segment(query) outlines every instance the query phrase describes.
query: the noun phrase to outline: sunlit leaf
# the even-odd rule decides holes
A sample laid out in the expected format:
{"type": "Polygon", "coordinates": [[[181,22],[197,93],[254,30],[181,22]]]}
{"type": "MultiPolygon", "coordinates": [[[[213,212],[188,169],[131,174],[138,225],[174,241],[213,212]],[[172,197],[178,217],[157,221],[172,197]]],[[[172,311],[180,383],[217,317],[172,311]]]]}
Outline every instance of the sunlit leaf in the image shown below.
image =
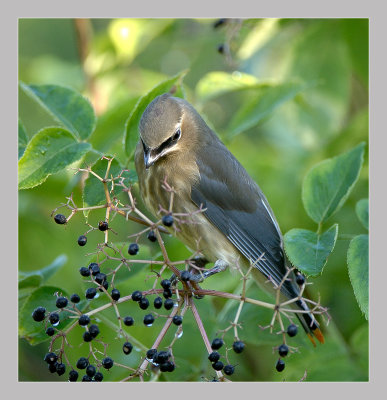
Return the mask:
{"type": "Polygon", "coordinates": [[[71,133],[62,128],[56,127],[42,129],[34,136],[29,143],[22,157],[19,161],[18,169],[19,189],[27,189],[38,185],[45,181],[49,175],[53,174],[62,170],[79,159],[90,150],[91,146],[89,143],[78,142],[71,133]]]}
{"type": "Polygon", "coordinates": [[[18,158],[20,159],[24,152],[29,140],[24,127],[20,119],[19,118],[18,125],[18,158]]]}
{"type": "Polygon", "coordinates": [[[41,105],[46,111],[71,132],[79,138],[83,140],[88,138],[95,128],[96,118],[93,108],[89,101],[76,91],[66,87],[55,85],[28,85],[20,83],[23,90],[41,105]]]}
{"type": "Polygon", "coordinates": [[[359,219],[363,226],[367,229],[369,229],[369,200],[367,199],[362,199],[357,202],[356,207],[356,213],[359,219]]]}
{"type": "Polygon", "coordinates": [[[338,225],[335,224],[325,232],[320,234],[304,229],[293,229],[287,232],[284,237],[285,249],[287,255],[292,264],[308,276],[315,276],[320,275],[327,261],[327,259],[333,250],[336,242],[338,231],[338,225]]]}
{"type": "Polygon", "coordinates": [[[261,86],[255,88],[250,98],[236,113],[233,117],[227,129],[229,137],[232,137],[255,126],[266,117],[285,102],[293,98],[299,93],[308,87],[305,83],[299,82],[284,82],[286,83],[274,84],[264,84],[261,86]]]}
{"type": "Polygon", "coordinates": [[[361,310],[368,320],[369,284],[369,239],[368,235],[359,235],[351,240],[348,251],[347,258],[349,275],[357,301],[361,310]]]}
{"type": "Polygon", "coordinates": [[[365,143],[362,143],[344,154],[323,161],[312,168],[307,174],[304,180],[302,190],[302,198],[305,209],[309,216],[317,223],[324,222],[337,211],[341,208],[349,195],[357,180],[362,166],[365,143]]]}
{"type": "Polygon", "coordinates": [[[257,78],[251,75],[238,72],[230,73],[220,71],[215,72],[210,72],[200,79],[196,86],[196,94],[198,101],[207,101],[225,93],[240,90],[257,86],[259,82],[257,78]]]}

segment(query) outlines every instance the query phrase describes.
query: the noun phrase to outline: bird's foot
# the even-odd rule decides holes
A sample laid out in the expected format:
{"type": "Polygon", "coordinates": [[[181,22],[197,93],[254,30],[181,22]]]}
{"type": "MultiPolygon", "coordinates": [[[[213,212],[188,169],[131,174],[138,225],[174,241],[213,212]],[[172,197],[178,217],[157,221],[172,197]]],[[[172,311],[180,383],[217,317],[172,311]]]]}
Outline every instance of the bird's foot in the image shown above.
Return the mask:
{"type": "Polygon", "coordinates": [[[214,267],[205,271],[199,273],[191,277],[191,281],[198,283],[202,282],[209,277],[220,272],[222,272],[227,269],[228,265],[225,261],[221,260],[217,260],[214,265],[214,267]]]}

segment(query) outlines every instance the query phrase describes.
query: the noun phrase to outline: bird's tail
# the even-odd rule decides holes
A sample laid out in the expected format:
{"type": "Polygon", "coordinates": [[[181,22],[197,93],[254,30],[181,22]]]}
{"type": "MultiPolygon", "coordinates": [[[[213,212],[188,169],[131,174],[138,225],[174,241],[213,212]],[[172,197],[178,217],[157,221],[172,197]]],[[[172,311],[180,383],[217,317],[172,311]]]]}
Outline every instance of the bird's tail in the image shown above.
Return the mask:
{"type": "MultiPolygon", "coordinates": [[[[296,315],[305,331],[308,337],[315,347],[316,345],[314,338],[316,338],[320,343],[324,344],[324,337],[321,331],[318,323],[315,318],[311,312],[304,313],[297,313],[296,315]]],[[[309,311],[309,308],[303,300],[297,300],[296,303],[298,307],[305,311],[309,311]]]]}

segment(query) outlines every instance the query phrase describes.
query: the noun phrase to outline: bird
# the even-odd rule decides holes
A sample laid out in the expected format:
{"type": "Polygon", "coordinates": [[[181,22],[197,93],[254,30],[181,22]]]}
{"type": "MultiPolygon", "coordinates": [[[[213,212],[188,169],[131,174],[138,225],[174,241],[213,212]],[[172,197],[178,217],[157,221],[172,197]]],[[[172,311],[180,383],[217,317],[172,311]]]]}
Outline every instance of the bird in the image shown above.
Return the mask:
{"type": "MultiPolygon", "coordinates": [[[[189,102],[170,93],[164,93],[154,98],[145,109],[138,124],[139,136],[134,157],[141,196],[146,207],[154,216],[159,215],[160,209],[168,210],[171,193],[165,189],[165,182],[174,189],[173,212],[191,215],[191,223],[183,224],[172,232],[192,251],[199,251],[198,264],[202,266],[214,262],[214,267],[200,274],[205,277],[239,265],[245,270],[252,265],[253,276],[259,285],[268,281],[274,283],[273,289],[280,287],[281,295],[286,299],[294,299],[300,295],[300,287],[295,281],[295,274],[289,265],[284,249],[283,237],[279,225],[265,196],[258,185],[189,102]]],[[[301,296],[291,304],[300,311],[296,315],[310,340],[315,345],[314,338],[324,344],[324,337],[317,321],[301,296]]]]}

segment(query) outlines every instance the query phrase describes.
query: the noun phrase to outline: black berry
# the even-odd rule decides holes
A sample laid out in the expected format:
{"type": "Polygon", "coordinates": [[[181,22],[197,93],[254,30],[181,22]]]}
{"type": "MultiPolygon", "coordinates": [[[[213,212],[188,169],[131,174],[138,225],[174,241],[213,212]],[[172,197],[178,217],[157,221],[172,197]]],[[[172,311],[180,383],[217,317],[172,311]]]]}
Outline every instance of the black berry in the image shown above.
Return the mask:
{"type": "Polygon", "coordinates": [[[183,270],[180,277],[183,282],[187,282],[190,281],[191,277],[191,273],[190,272],[185,270],[184,272],[183,270]]]}
{"type": "Polygon", "coordinates": [[[95,275],[95,278],[94,278],[97,283],[101,284],[105,281],[107,276],[106,275],[106,274],[100,272],[95,275]]]}
{"type": "Polygon", "coordinates": [[[101,372],[97,372],[94,377],[94,380],[98,382],[101,382],[103,379],[103,374],[101,372]]]}
{"type": "Polygon", "coordinates": [[[169,310],[173,308],[174,306],[174,301],[171,299],[166,299],[164,302],[164,308],[167,310],[169,310]]]}
{"type": "Polygon", "coordinates": [[[279,359],[276,364],[276,369],[278,372],[282,372],[285,368],[285,362],[281,359],[279,359]]]}
{"type": "Polygon", "coordinates": [[[287,332],[290,337],[292,337],[296,336],[296,335],[298,331],[298,329],[296,325],[294,324],[290,324],[287,329],[287,332]]]}
{"type": "Polygon", "coordinates": [[[69,380],[70,382],[74,382],[77,381],[79,375],[77,371],[73,370],[71,370],[69,374],[69,380]]]}
{"type": "Polygon", "coordinates": [[[301,286],[302,285],[305,283],[305,279],[304,275],[303,275],[300,273],[296,275],[296,280],[297,284],[301,286]]]}
{"type": "Polygon", "coordinates": [[[165,279],[160,282],[162,283],[160,283],[164,290],[165,289],[169,289],[171,286],[171,281],[167,279],[165,279]]]}
{"type": "Polygon", "coordinates": [[[108,222],[104,221],[100,221],[98,224],[98,228],[100,231],[104,231],[108,230],[109,226],[108,227],[108,222]]]}
{"type": "Polygon", "coordinates": [[[58,308],[62,308],[66,307],[68,303],[68,299],[65,297],[58,297],[56,301],[56,307],[58,308]]]}
{"type": "Polygon", "coordinates": [[[148,234],[147,237],[151,242],[153,242],[157,241],[157,238],[155,232],[151,230],[148,234]]]}
{"type": "Polygon", "coordinates": [[[218,53],[223,54],[224,52],[224,44],[220,44],[218,47],[218,53]]]}
{"type": "Polygon", "coordinates": [[[214,363],[213,362],[212,366],[216,371],[220,371],[222,370],[224,366],[223,362],[219,361],[218,361],[214,363]]]}
{"type": "Polygon", "coordinates": [[[118,289],[117,290],[116,288],[111,291],[111,296],[114,301],[118,301],[120,297],[120,293],[118,289]]]}
{"type": "Polygon", "coordinates": [[[45,319],[45,315],[46,309],[43,307],[38,307],[33,311],[32,315],[32,319],[33,317],[34,321],[39,322],[43,321],[45,319]]]}
{"type": "Polygon", "coordinates": [[[177,315],[175,315],[172,320],[173,323],[178,326],[182,324],[183,320],[183,318],[181,316],[177,315]]]}
{"type": "Polygon", "coordinates": [[[168,359],[170,357],[170,353],[167,351],[160,351],[154,358],[154,362],[158,363],[159,364],[165,363],[168,359]]]}
{"type": "Polygon", "coordinates": [[[59,322],[60,318],[58,313],[51,313],[49,316],[49,320],[51,324],[55,325],[59,322]]]}
{"type": "Polygon", "coordinates": [[[57,362],[56,362],[52,364],[48,364],[48,368],[50,373],[54,373],[56,372],[56,368],[58,364],[57,362]]]}
{"type": "Polygon", "coordinates": [[[75,304],[76,304],[80,302],[80,296],[77,294],[73,294],[72,296],[71,294],[70,301],[75,304]]]}
{"type": "Polygon", "coordinates": [[[85,296],[87,299],[92,299],[96,296],[97,292],[95,288],[93,286],[92,288],[88,288],[86,291],[85,296]]]}
{"type": "Polygon", "coordinates": [[[137,243],[131,243],[128,248],[128,253],[131,255],[136,255],[139,251],[139,247],[137,243]]]}
{"type": "Polygon", "coordinates": [[[81,246],[85,246],[87,242],[87,237],[85,235],[81,235],[80,237],[79,235],[78,241],[78,245],[81,246]]]}
{"type": "Polygon", "coordinates": [[[149,360],[153,360],[157,354],[157,350],[155,349],[149,349],[146,354],[146,356],[149,360]]]}
{"type": "Polygon", "coordinates": [[[285,344],[283,344],[279,346],[278,350],[279,354],[281,357],[285,357],[288,353],[289,350],[287,345],[285,344]]]}
{"type": "Polygon", "coordinates": [[[81,267],[79,270],[80,274],[85,277],[86,277],[90,276],[90,272],[89,268],[85,267],[81,267]]]}
{"type": "Polygon", "coordinates": [[[98,326],[94,324],[91,324],[89,328],[89,332],[92,337],[92,338],[96,338],[100,332],[98,326]]]}
{"type": "Polygon", "coordinates": [[[52,327],[48,327],[46,330],[46,334],[49,336],[53,336],[55,333],[55,329],[52,327]]]}
{"type": "Polygon", "coordinates": [[[59,376],[63,375],[65,373],[66,369],[66,368],[65,364],[61,363],[58,363],[56,366],[56,371],[59,376]]]}
{"type": "Polygon", "coordinates": [[[175,369],[175,365],[171,361],[167,361],[161,364],[160,365],[160,371],[163,372],[171,372],[175,369]]]}
{"type": "Polygon", "coordinates": [[[224,342],[223,341],[223,340],[219,338],[215,338],[212,342],[211,347],[213,350],[217,350],[221,348],[222,347],[224,342]]]}
{"type": "Polygon", "coordinates": [[[79,317],[79,325],[84,326],[88,325],[90,322],[90,317],[88,315],[84,314],[79,317]]]}
{"type": "Polygon", "coordinates": [[[165,226],[170,227],[173,225],[174,220],[172,216],[173,215],[167,214],[162,217],[162,222],[165,226]]]}
{"type": "Polygon", "coordinates": [[[47,353],[44,358],[44,361],[48,363],[49,364],[53,364],[58,360],[58,356],[53,352],[49,352],[51,353],[47,353]]]}
{"type": "Polygon", "coordinates": [[[128,316],[124,317],[123,321],[126,326],[132,326],[134,324],[134,320],[131,316],[128,316]]]}
{"type": "Polygon", "coordinates": [[[142,297],[140,301],[139,302],[139,306],[142,310],[146,310],[149,306],[149,301],[146,297],[142,297]]]}
{"type": "Polygon", "coordinates": [[[242,341],[235,341],[233,344],[233,348],[234,352],[240,354],[238,353],[242,353],[243,349],[244,349],[245,345],[242,341]]]}
{"type": "MultiPolygon", "coordinates": [[[[108,281],[105,279],[102,283],[102,287],[106,290],[108,289],[109,285],[108,281]]],[[[103,292],[103,289],[101,288],[98,289],[100,290],[98,291],[103,292]]]]}
{"type": "Polygon", "coordinates": [[[156,297],[154,300],[154,306],[156,309],[160,309],[162,307],[163,301],[161,297],[156,297]]]}
{"type": "Polygon", "coordinates": [[[82,378],[82,382],[91,382],[92,380],[93,379],[89,376],[88,375],[84,375],[82,378]]]}
{"type": "Polygon", "coordinates": [[[80,357],[77,362],[76,365],[77,368],[80,369],[85,369],[89,364],[89,363],[88,359],[84,357],[80,357]]]}
{"type": "Polygon", "coordinates": [[[163,297],[167,299],[172,297],[172,291],[169,287],[168,289],[164,289],[163,293],[163,297]]]}
{"type": "Polygon", "coordinates": [[[209,354],[208,358],[211,363],[219,361],[220,357],[220,354],[218,352],[214,351],[213,352],[209,354]]]}
{"type": "Polygon", "coordinates": [[[225,18],[221,18],[217,20],[216,20],[214,24],[213,25],[213,26],[215,29],[226,23],[227,19],[225,18]]]}
{"type": "Polygon", "coordinates": [[[143,321],[145,325],[149,325],[153,324],[154,320],[155,320],[153,315],[151,314],[147,314],[146,316],[145,314],[143,321]]]}
{"type": "Polygon", "coordinates": [[[87,331],[83,333],[83,340],[86,342],[90,342],[94,339],[93,338],[89,332],[87,331]]]}
{"type": "Polygon", "coordinates": [[[123,346],[123,351],[126,355],[130,354],[133,348],[133,345],[129,342],[125,342],[123,346]]]}
{"type": "Polygon", "coordinates": [[[227,375],[231,375],[233,374],[235,370],[234,366],[230,365],[226,365],[225,367],[224,365],[223,372],[227,375]]]}
{"type": "Polygon", "coordinates": [[[90,263],[88,267],[92,275],[95,276],[99,273],[100,273],[100,268],[98,264],[96,263],[90,263]]]}
{"type": "Polygon", "coordinates": [[[96,373],[96,369],[94,365],[88,365],[86,369],[86,373],[89,377],[93,377],[96,373]]]}
{"type": "Polygon", "coordinates": [[[134,291],[131,296],[132,300],[137,302],[141,300],[142,298],[142,292],[140,291],[134,291]]]}
{"type": "Polygon", "coordinates": [[[102,366],[106,369],[110,369],[114,365],[114,361],[109,357],[107,357],[102,360],[102,366]]]}
{"type": "Polygon", "coordinates": [[[54,217],[54,221],[58,224],[66,224],[67,222],[67,220],[65,216],[61,214],[56,214],[54,217]]]}

